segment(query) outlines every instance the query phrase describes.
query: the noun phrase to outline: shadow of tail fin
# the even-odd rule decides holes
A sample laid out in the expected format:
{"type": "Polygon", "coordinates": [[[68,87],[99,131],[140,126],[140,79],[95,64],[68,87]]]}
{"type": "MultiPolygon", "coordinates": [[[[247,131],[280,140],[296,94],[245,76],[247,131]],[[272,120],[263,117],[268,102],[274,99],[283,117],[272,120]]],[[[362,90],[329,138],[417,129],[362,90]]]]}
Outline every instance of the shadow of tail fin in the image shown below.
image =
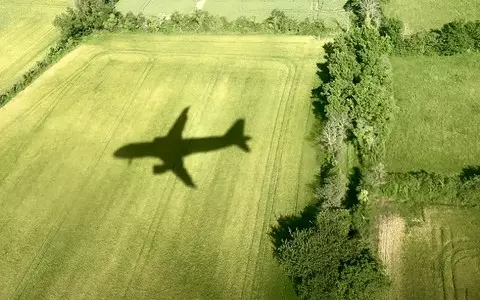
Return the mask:
{"type": "Polygon", "coordinates": [[[246,142],[252,138],[244,135],[244,128],[245,120],[241,119],[235,122],[233,126],[229,129],[225,135],[225,139],[226,137],[232,144],[236,145],[246,152],[247,152],[251,151],[246,142]]]}

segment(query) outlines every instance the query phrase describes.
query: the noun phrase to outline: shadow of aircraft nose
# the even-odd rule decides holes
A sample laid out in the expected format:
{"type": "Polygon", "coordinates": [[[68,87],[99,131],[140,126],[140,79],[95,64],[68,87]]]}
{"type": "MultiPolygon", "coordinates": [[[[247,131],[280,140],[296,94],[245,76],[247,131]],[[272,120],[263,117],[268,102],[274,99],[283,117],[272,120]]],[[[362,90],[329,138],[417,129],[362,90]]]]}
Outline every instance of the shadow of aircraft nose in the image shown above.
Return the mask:
{"type": "Polygon", "coordinates": [[[120,148],[112,154],[114,155],[112,156],[119,158],[126,158],[128,155],[128,149],[127,147],[129,146],[125,146],[120,148]]]}

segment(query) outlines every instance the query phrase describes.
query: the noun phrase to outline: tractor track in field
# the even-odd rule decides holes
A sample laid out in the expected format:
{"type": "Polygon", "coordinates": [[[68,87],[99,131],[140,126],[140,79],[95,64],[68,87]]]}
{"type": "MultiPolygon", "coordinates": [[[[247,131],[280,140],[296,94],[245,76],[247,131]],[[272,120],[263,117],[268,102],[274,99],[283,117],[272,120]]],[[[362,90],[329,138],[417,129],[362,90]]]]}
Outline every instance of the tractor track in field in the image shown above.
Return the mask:
{"type": "MultiPolygon", "coordinates": [[[[48,117],[58,104],[62,98],[68,91],[71,85],[79,80],[85,70],[89,68],[99,56],[104,55],[104,53],[99,53],[93,56],[95,57],[73,73],[58,86],[54,87],[48,92],[29,107],[26,111],[22,113],[22,118],[16,118],[10,123],[5,126],[3,130],[9,133],[14,126],[22,122],[25,118],[29,117],[36,112],[36,108],[42,105],[45,99],[58,92],[58,95],[50,103],[46,109],[44,115],[32,127],[32,132],[38,132],[48,117]]],[[[2,168],[6,170],[4,175],[0,178],[0,182],[4,181],[8,175],[7,171],[17,164],[19,158],[26,148],[32,143],[32,139],[23,139],[19,145],[14,147],[20,151],[16,151],[17,155],[6,168],[2,168]]]]}
{"type": "MultiPolygon", "coordinates": [[[[132,285],[136,278],[137,274],[142,274],[146,264],[149,258],[159,231],[159,224],[163,218],[163,216],[166,210],[163,210],[162,214],[159,216],[158,212],[161,206],[168,207],[168,205],[171,200],[174,189],[177,181],[175,180],[171,186],[167,199],[166,204],[159,202],[157,206],[153,217],[148,230],[146,237],[136,260],[135,266],[129,280],[124,293],[123,294],[123,299],[129,299],[127,297],[132,285]],[[149,245],[146,249],[145,244],[148,243],[149,245]]],[[[220,79],[221,72],[215,72],[215,79],[213,83],[208,85],[206,89],[207,91],[206,93],[202,93],[203,96],[202,99],[206,99],[212,96],[214,88],[217,84],[219,77],[220,79]]],[[[166,185],[164,190],[165,192],[170,185],[166,185]]],[[[168,177],[172,179],[172,176],[168,177]]]]}
{"type": "MultiPolygon", "coordinates": [[[[178,53],[167,51],[149,51],[127,50],[119,51],[107,47],[108,51],[104,51],[95,54],[83,65],[76,70],[66,80],[33,103],[22,115],[33,116],[42,105],[45,99],[55,93],[57,94],[53,101],[49,104],[40,120],[34,123],[32,132],[37,132],[43,128],[45,122],[68,91],[70,86],[78,82],[82,75],[99,57],[114,54],[146,55],[149,59],[149,63],[141,76],[142,80],[138,82],[132,90],[137,92],[131,94],[122,109],[116,124],[104,138],[86,170],[94,170],[104,154],[110,142],[121,124],[126,112],[135,100],[135,96],[153,67],[157,58],[205,57],[216,58],[220,57],[245,60],[262,62],[267,61],[279,63],[286,67],[288,74],[280,76],[285,80],[277,110],[273,115],[274,119],[272,133],[270,137],[268,155],[264,169],[263,184],[260,191],[260,198],[266,198],[266,202],[256,198],[256,216],[252,226],[260,230],[255,232],[250,240],[246,264],[240,269],[244,271],[242,283],[238,283],[238,294],[244,299],[253,292],[261,283],[255,275],[263,272],[265,266],[260,265],[259,258],[269,249],[267,245],[269,241],[266,234],[270,224],[277,199],[277,186],[281,180],[283,149],[288,140],[285,136],[294,117],[289,114],[295,104],[294,99],[298,89],[297,83],[301,77],[298,71],[301,57],[285,57],[272,55],[256,56],[252,54],[229,53],[209,54],[199,52],[195,53],[178,53]],[[259,215],[263,215],[263,220],[259,220],[259,215]]],[[[160,225],[167,210],[162,208],[168,207],[178,182],[171,176],[167,176],[169,184],[164,186],[163,192],[168,198],[164,201],[159,201],[155,208],[144,240],[133,262],[123,294],[124,299],[136,295],[135,283],[139,281],[154,249],[160,230],[160,225]]],[[[59,232],[73,207],[73,203],[66,203],[65,208],[48,232],[39,248],[25,270],[13,293],[18,298],[22,297],[31,287],[31,282],[39,273],[39,268],[45,260],[59,232]]],[[[220,69],[202,95],[205,99],[211,96],[221,77],[220,69]]],[[[89,175],[80,182],[75,190],[81,190],[88,186],[92,179],[89,175]]],[[[10,130],[20,122],[18,117],[3,128],[10,130]]],[[[298,199],[300,186],[298,181],[294,188],[294,193],[298,199]]],[[[26,149],[30,143],[23,140],[20,149],[26,149]]],[[[15,164],[21,156],[22,150],[11,165],[15,164]]],[[[7,171],[0,183],[9,175],[7,171]]],[[[308,126],[307,119],[304,125],[308,126]]]]}
{"type": "MultiPolygon", "coordinates": [[[[274,137],[277,135],[277,130],[279,136],[283,136],[284,125],[288,102],[290,102],[292,86],[295,80],[296,74],[295,65],[291,64],[287,64],[288,73],[286,81],[289,85],[285,84],[282,93],[281,101],[278,107],[274,122],[275,123],[270,141],[269,153],[274,153],[274,155],[269,155],[269,161],[267,161],[264,174],[270,174],[264,177],[264,183],[261,190],[267,189],[267,198],[271,201],[266,201],[263,209],[258,208],[262,201],[257,201],[257,215],[256,220],[259,220],[258,214],[260,214],[263,210],[263,217],[261,221],[260,233],[258,236],[257,241],[250,243],[249,253],[253,254],[254,252],[253,245],[259,243],[258,252],[262,252],[261,244],[264,240],[264,236],[268,227],[265,226],[265,222],[270,223],[270,218],[275,202],[276,181],[278,180],[279,172],[278,164],[281,164],[281,149],[280,145],[283,141],[283,139],[278,140],[274,137]],[[268,168],[272,168],[270,172],[267,171],[268,168]],[[290,76],[292,80],[288,80],[290,76]],[[269,162],[273,160],[273,164],[269,162]]],[[[249,272],[249,267],[253,268],[251,272],[255,274],[258,261],[258,253],[256,255],[249,255],[245,274],[241,297],[244,298],[244,293],[247,288],[246,285],[249,272]],[[255,261],[252,266],[252,256],[254,256],[255,261]]]]}
{"type": "MultiPolygon", "coordinates": [[[[53,241],[54,241],[59,230],[67,218],[73,207],[72,201],[69,206],[68,203],[49,232],[49,234],[42,244],[40,248],[36,253],[34,257],[26,269],[22,277],[14,291],[13,295],[18,294],[18,297],[11,297],[14,298],[20,298],[27,288],[30,279],[35,273],[42,262],[44,257],[53,241]],[[54,227],[56,229],[53,235],[49,237],[54,227]],[[33,274],[29,276],[28,274],[33,274]]],[[[139,80],[136,84],[120,112],[118,120],[116,122],[117,124],[110,133],[105,136],[109,136],[102,141],[103,147],[96,152],[92,159],[92,160],[87,169],[93,170],[97,165],[116,131],[124,116],[133,101],[134,97],[138,92],[146,77],[147,77],[153,66],[153,61],[150,61],[146,66],[139,80]]],[[[83,190],[88,184],[91,177],[86,177],[76,190],[83,190]]]]}
{"type": "MultiPolygon", "coordinates": [[[[30,43],[27,47],[23,49],[23,53],[29,53],[32,51],[28,51],[31,49],[37,44],[43,40],[53,32],[54,30],[55,29],[51,28],[44,32],[42,36],[36,39],[30,43]]],[[[35,52],[34,54],[30,55],[30,59],[24,64],[22,68],[25,69],[28,65],[32,65],[34,64],[33,60],[38,57],[40,56],[40,54],[50,47],[52,46],[50,45],[46,45],[46,47],[40,49],[35,52]]],[[[3,73],[7,73],[9,72],[16,67],[17,67],[17,64],[12,64],[6,68],[1,72],[3,73]]]]}

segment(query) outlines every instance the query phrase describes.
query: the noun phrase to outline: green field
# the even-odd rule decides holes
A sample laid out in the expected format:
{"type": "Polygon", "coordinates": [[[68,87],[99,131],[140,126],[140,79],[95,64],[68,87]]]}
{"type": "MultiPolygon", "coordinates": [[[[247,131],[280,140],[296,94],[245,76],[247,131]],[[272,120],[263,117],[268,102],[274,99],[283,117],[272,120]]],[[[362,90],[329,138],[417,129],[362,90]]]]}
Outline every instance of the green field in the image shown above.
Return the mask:
{"type": "Polygon", "coordinates": [[[457,19],[473,20],[480,19],[480,0],[394,0],[389,0],[385,8],[385,12],[388,16],[398,18],[404,22],[406,33],[411,33],[427,29],[438,28],[447,23],[457,19]]]}
{"type": "Polygon", "coordinates": [[[316,155],[308,136],[312,124],[310,90],[316,83],[315,64],[322,55],[322,42],[309,37],[187,36],[119,35],[96,37],[70,53],[0,110],[0,157],[0,275],[0,298],[45,299],[57,298],[66,299],[288,299],[294,297],[293,288],[274,262],[267,231],[278,215],[293,213],[302,209],[312,192],[308,186],[316,171],[316,155]],[[129,143],[146,142],[167,134],[185,107],[190,107],[183,135],[185,139],[223,135],[237,119],[245,119],[245,134],[253,138],[247,143],[252,152],[245,152],[238,147],[228,147],[215,152],[201,153],[184,158],[184,164],[196,185],[196,189],[186,186],[171,171],[156,176],[151,169],[162,162],[155,158],[135,159],[130,163],[113,155],[129,143]]]}
{"type": "Polygon", "coordinates": [[[0,23],[0,91],[8,87],[12,84],[37,60],[41,59],[46,50],[55,40],[59,34],[53,25],[53,21],[56,15],[64,11],[67,6],[71,4],[71,0],[41,0],[37,1],[27,0],[14,0],[12,1],[0,1],[0,10],[1,14],[0,23]]]}
{"type": "Polygon", "coordinates": [[[480,210],[449,208],[430,208],[424,211],[424,220],[414,227],[409,229],[405,235],[401,252],[400,264],[395,271],[399,275],[393,278],[393,290],[390,295],[390,299],[480,299],[480,210]]]}
{"type": "MultiPolygon", "coordinates": [[[[288,15],[302,20],[308,17],[311,19],[318,18],[322,19],[331,25],[336,20],[342,22],[346,22],[348,18],[343,8],[346,0],[334,0],[330,1],[316,0],[299,0],[295,1],[289,0],[270,1],[256,0],[243,1],[233,0],[204,0],[202,8],[215,15],[225,16],[229,19],[234,19],[241,16],[254,17],[259,21],[265,19],[273,9],[281,9],[288,15]]],[[[196,5],[197,0],[180,0],[176,1],[162,0],[120,0],[116,7],[123,12],[132,11],[136,13],[141,12],[145,14],[170,14],[176,11],[184,13],[192,12],[196,5]]]]}
{"type": "Polygon", "coordinates": [[[465,54],[448,57],[395,57],[391,58],[394,71],[394,93],[399,109],[393,122],[393,129],[387,144],[387,152],[386,165],[389,171],[406,172],[421,169],[451,174],[458,174],[463,167],[480,165],[480,85],[480,54],[465,54]]]}

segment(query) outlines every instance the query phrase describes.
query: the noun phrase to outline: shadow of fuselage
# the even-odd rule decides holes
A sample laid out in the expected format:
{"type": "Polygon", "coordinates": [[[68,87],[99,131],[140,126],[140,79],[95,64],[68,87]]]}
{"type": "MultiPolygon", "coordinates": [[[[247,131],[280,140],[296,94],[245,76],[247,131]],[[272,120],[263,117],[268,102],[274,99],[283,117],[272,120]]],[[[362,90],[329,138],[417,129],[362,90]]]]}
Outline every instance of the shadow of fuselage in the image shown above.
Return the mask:
{"type": "Polygon", "coordinates": [[[236,146],[247,152],[251,151],[246,142],[251,138],[244,135],[244,127],[245,121],[239,118],[224,135],[199,138],[193,138],[183,139],[182,134],[187,120],[188,106],[182,112],[170,130],[167,135],[155,138],[150,142],[144,142],[128,144],[120,148],[114,152],[114,157],[131,161],[133,159],[149,157],[158,158],[163,161],[163,165],[155,165],[153,168],[153,174],[161,174],[168,171],[172,171],[186,185],[190,187],[196,187],[183,162],[183,157],[197,153],[216,151],[231,146],[236,146]]]}

